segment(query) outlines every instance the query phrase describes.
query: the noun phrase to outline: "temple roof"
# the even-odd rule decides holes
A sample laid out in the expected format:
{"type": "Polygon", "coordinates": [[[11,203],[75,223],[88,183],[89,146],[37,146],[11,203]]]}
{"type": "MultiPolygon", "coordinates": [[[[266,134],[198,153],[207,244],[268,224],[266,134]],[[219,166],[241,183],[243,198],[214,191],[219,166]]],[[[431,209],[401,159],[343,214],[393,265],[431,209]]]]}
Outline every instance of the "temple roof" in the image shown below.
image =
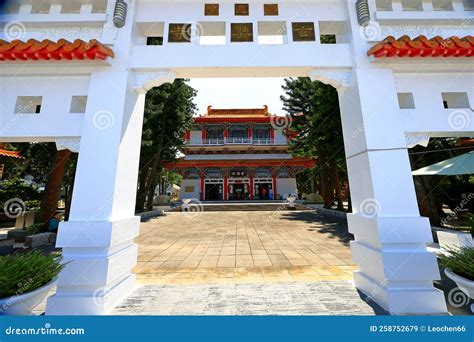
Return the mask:
{"type": "Polygon", "coordinates": [[[114,51],[96,40],[91,40],[88,42],[78,39],[73,42],[62,39],[56,42],[47,39],[40,41],[34,39],[30,39],[26,42],[19,40],[14,40],[10,42],[0,39],[0,61],[9,61],[44,60],[104,60],[109,57],[114,57],[114,51]]]}
{"type": "Polygon", "coordinates": [[[5,149],[0,148],[0,156],[14,158],[22,158],[19,152],[14,151],[10,151],[5,149]]]}
{"type": "Polygon", "coordinates": [[[382,41],[373,46],[368,52],[368,56],[373,56],[377,58],[384,57],[474,57],[474,36],[468,36],[461,38],[455,36],[445,39],[439,36],[429,39],[422,35],[412,39],[409,36],[405,35],[397,39],[392,36],[387,37],[382,41]]]}
{"type": "Polygon", "coordinates": [[[267,104],[262,107],[264,108],[241,108],[219,109],[215,109],[211,107],[213,106],[208,106],[207,113],[195,118],[195,122],[269,122],[274,115],[269,113],[267,104]]]}

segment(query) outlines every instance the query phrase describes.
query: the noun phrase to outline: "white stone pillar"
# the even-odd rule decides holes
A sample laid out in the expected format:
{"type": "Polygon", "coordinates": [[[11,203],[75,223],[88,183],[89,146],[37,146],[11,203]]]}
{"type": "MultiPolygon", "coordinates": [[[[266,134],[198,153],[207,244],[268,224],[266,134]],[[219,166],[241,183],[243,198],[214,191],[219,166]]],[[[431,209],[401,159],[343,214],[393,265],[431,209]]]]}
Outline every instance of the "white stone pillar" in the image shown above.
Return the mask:
{"type": "Polygon", "coordinates": [[[431,228],[428,219],[420,216],[411,172],[393,72],[387,69],[369,68],[355,68],[353,73],[351,86],[339,91],[342,120],[353,211],[348,217],[349,231],[355,235],[355,240],[351,244],[353,260],[360,266],[354,277],[357,288],[392,314],[446,313],[447,309],[443,293],[433,287],[433,280],[440,279],[436,256],[427,251],[426,244],[432,242],[431,228]]]}
{"type": "Polygon", "coordinates": [[[135,278],[131,271],[136,264],[137,248],[133,239],[138,235],[140,219],[134,215],[145,93],[136,93],[133,87],[133,80],[128,71],[105,71],[92,73],[90,82],[87,108],[84,121],[70,217],[68,222],[61,223],[56,246],[63,248],[64,261],[68,263],[60,275],[56,294],[49,298],[46,311],[47,315],[75,315],[106,314],[134,290],[135,278]]]}

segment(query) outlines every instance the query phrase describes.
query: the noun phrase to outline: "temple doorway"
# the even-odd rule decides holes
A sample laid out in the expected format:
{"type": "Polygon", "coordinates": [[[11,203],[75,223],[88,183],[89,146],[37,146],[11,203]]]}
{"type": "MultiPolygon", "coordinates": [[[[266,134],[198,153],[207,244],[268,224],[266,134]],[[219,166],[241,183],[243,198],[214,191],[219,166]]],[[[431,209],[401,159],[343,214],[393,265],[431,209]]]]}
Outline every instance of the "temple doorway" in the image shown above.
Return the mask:
{"type": "Polygon", "coordinates": [[[223,198],[223,182],[214,182],[210,183],[206,183],[205,186],[205,200],[211,200],[209,201],[215,200],[215,201],[224,199],[223,198]]]}

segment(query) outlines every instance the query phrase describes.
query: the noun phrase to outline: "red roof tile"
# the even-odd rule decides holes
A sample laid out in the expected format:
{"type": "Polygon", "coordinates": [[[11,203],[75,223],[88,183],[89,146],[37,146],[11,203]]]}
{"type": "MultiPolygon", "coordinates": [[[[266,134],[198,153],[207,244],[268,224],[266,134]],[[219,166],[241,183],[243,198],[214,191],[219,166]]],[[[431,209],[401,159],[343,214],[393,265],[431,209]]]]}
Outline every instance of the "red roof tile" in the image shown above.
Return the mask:
{"type": "Polygon", "coordinates": [[[463,38],[459,38],[455,36],[445,39],[439,36],[429,39],[422,35],[414,39],[405,35],[396,40],[393,36],[389,36],[382,41],[373,46],[368,52],[368,56],[373,56],[377,58],[382,57],[463,57],[474,57],[474,36],[467,36],[463,38]]]}
{"type": "Polygon", "coordinates": [[[0,149],[0,156],[2,156],[14,158],[22,158],[19,153],[20,152],[6,150],[4,149],[0,149]]]}
{"type": "Polygon", "coordinates": [[[14,40],[10,42],[6,41],[0,39],[0,61],[35,60],[93,60],[97,59],[104,60],[108,57],[114,57],[113,51],[96,40],[91,40],[87,42],[78,39],[71,43],[65,39],[61,39],[56,42],[47,39],[42,41],[31,39],[26,42],[19,40],[14,40]]]}

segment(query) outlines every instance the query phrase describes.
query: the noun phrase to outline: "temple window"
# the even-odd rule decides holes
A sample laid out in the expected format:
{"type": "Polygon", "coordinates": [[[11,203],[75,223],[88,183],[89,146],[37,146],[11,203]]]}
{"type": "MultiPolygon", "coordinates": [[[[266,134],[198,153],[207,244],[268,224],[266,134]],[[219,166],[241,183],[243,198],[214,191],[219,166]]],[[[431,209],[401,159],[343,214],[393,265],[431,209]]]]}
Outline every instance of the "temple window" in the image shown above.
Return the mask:
{"type": "Polygon", "coordinates": [[[86,109],[87,101],[87,96],[73,96],[71,102],[70,113],[85,113],[86,109]]]}
{"type": "Polygon", "coordinates": [[[197,22],[197,34],[199,38],[199,45],[226,45],[226,22],[197,22]]]}
{"type": "Polygon", "coordinates": [[[223,140],[224,138],[224,128],[221,126],[208,126],[205,128],[206,134],[206,139],[211,140],[223,140]]]}
{"type": "Polygon", "coordinates": [[[278,4],[264,4],[264,15],[267,16],[278,16],[279,14],[278,4]]]}
{"type": "Polygon", "coordinates": [[[319,21],[320,40],[321,44],[326,44],[347,43],[350,41],[350,37],[348,36],[347,23],[344,21],[319,21]]]}
{"type": "Polygon", "coordinates": [[[255,172],[256,178],[271,178],[272,176],[272,174],[271,169],[270,169],[266,167],[258,167],[255,172]]]}
{"type": "Polygon", "coordinates": [[[284,167],[280,167],[282,168],[279,168],[277,177],[280,178],[291,178],[289,172],[288,168],[284,167]]]}
{"type": "Polygon", "coordinates": [[[452,11],[454,10],[452,2],[452,0],[433,0],[433,10],[438,11],[452,11]]]}
{"type": "Polygon", "coordinates": [[[230,126],[228,130],[228,138],[231,139],[244,139],[248,138],[248,131],[246,127],[242,126],[230,126]]]}
{"type": "Polygon", "coordinates": [[[234,11],[236,16],[248,16],[249,14],[249,4],[235,4],[234,7],[234,11]]]}
{"type": "Polygon", "coordinates": [[[163,37],[157,36],[155,37],[147,37],[147,41],[146,45],[150,46],[159,45],[163,45],[163,37]]]}
{"type": "Polygon", "coordinates": [[[268,44],[272,45],[287,44],[287,29],[286,22],[280,21],[282,22],[269,22],[258,22],[258,44],[268,44]]]}
{"type": "Polygon", "coordinates": [[[447,93],[442,93],[442,97],[444,108],[448,109],[451,108],[470,108],[469,100],[466,92],[459,93],[457,92],[445,92],[447,93]]]}
{"type": "Polygon", "coordinates": [[[204,13],[205,11],[205,16],[219,16],[219,4],[205,4],[205,8],[204,13]]]}
{"type": "Polygon", "coordinates": [[[402,7],[403,11],[422,11],[423,9],[422,4],[422,0],[402,0],[402,7]]]}
{"type": "Polygon", "coordinates": [[[42,100],[42,96],[18,96],[17,99],[15,107],[15,114],[38,114],[41,112],[42,100]]]}
{"type": "Polygon", "coordinates": [[[415,107],[415,105],[413,95],[412,93],[397,93],[399,104],[400,109],[414,109],[415,107]]]}
{"type": "Polygon", "coordinates": [[[36,14],[49,14],[50,8],[50,3],[43,1],[34,1],[32,4],[32,6],[31,13],[36,14]]]}
{"type": "Polygon", "coordinates": [[[393,10],[392,5],[392,1],[390,0],[376,0],[376,7],[377,11],[391,11],[393,10]]]}
{"type": "Polygon", "coordinates": [[[260,140],[261,139],[270,139],[270,132],[269,127],[265,126],[256,126],[253,131],[253,138],[256,139],[260,140]]]}
{"type": "Polygon", "coordinates": [[[184,178],[187,179],[200,179],[200,174],[197,168],[192,168],[186,171],[184,178]]]}

